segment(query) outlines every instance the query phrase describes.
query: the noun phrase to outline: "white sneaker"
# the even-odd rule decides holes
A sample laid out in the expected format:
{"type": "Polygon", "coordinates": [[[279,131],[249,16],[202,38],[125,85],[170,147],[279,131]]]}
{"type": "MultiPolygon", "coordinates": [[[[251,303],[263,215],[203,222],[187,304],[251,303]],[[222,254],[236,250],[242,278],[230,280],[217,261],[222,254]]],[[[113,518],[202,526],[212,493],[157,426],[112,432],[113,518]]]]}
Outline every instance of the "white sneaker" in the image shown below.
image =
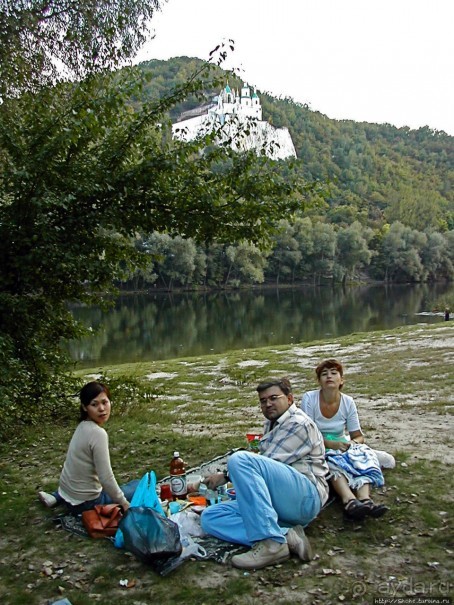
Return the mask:
{"type": "Polygon", "coordinates": [[[39,491],[38,494],[39,499],[46,507],[51,508],[55,507],[57,503],[57,499],[51,494],[47,493],[43,491],[39,491]]]}
{"type": "Polygon", "coordinates": [[[251,550],[243,554],[233,556],[231,561],[233,566],[242,569],[260,569],[267,566],[276,564],[288,559],[290,555],[289,548],[287,543],[280,543],[271,539],[267,539],[255,543],[251,550]]]}
{"type": "Polygon", "coordinates": [[[289,529],[289,530],[286,536],[288,545],[290,552],[297,555],[303,561],[309,561],[314,558],[312,549],[309,540],[305,534],[303,526],[298,525],[289,529]]]}

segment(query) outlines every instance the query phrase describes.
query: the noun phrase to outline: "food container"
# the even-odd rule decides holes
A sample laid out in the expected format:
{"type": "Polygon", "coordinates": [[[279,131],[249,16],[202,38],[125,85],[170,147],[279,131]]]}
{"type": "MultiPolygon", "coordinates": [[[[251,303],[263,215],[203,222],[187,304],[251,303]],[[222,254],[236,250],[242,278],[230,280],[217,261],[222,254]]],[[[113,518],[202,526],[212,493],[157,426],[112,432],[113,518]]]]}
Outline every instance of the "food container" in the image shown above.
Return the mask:
{"type": "Polygon", "coordinates": [[[201,474],[194,474],[192,473],[187,475],[186,479],[187,483],[187,489],[188,493],[197,492],[199,489],[200,484],[203,478],[201,474]]]}
{"type": "Polygon", "coordinates": [[[232,487],[233,488],[228,488],[226,491],[228,497],[232,500],[236,500],[236,492],[234,488],[232,487]]]}
{"type": "Polygon", "coordinates": [[[187,497],[187,500],[198,506],[206,506],[206,498],[199,493],[197,492],[192,492],[194,493],[189,493],[187,497]]]}

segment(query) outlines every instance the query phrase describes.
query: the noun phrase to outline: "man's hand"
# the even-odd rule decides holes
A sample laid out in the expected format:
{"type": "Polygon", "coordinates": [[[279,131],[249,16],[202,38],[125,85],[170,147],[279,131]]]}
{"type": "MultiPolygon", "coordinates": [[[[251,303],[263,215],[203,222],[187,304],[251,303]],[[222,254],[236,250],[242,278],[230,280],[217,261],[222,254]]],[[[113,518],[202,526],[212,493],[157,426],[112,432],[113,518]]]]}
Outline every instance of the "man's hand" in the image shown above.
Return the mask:
{"type": "Polygon", "coordinates": [[[208,489],[214,490],[219,486],[223,485],[227,483],[227,481],[224,475],[224,473],[220,472],[219,473],[215,473],[207,476],[203,479],[203,483],[207,484],[208,489]]]}

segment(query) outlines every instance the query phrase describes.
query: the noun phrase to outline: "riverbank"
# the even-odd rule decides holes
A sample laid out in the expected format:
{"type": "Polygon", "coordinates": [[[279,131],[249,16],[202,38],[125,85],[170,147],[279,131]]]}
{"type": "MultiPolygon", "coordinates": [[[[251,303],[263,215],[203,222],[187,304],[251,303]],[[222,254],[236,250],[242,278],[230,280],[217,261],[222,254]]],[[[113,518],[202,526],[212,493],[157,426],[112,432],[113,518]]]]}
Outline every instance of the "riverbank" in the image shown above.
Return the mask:
{"type": "Polygon", "coordinates": [[[153,468],[160,478],[166,474],[173,450],[178,448],[191,467],[245,443],[244,433],[261,428],[261,417],[254,390],[257,381],[269,374],[288,374],[298,399],[305,390],[315,387],[314,367],[320,359],[335,356],[344,363],[346,372],[345,392],[355,397],[367,442],[396,455],[397,468],[385,472],[386,485],[373,496],[390,507],[388,516],[360,524],[347,524],[337,503],[330,505],[307,529],[317,558],[307,565],[293,559],[281,565],[249,574],[211,562],[189,562],[163,579],[126,553],[114,549],[109,542],[82,539],[58,529],[51,521],[52,512],[42,508],[36,497],[37,490],[54,488],[75,423],[36,426],[0,447],[0,576],[0,603],[7,605],[47,605],[63,595],[74,605],[144,603],[212,603],[250,605],[331,604],[341,602],[369,605],[378,597],[452,596],[453,559],[452,528],[453,495],[447,479],[451,473],[454,426],[454,322],[438,325],[416,325],[383,332],[360,333],[311,343],[242,350],[213,355],[97,368],[79,373],[85,379],[103,374],[113,386],[113,416],[108,425],[112,463],[120,483],[153,468]],[[119,581],[127,578],[134,587],[122,588],[119,581]]]}
{"type": "MultiPolygon", "coordinates": [[[[174,415],[178,417],[176,431],[183,437],[213,437],[213,423],[218,426],[221,404],[232,404],[239,416],[230,419],[228,433],[223,426],[216,434],[217,438],[230,436],[236,426],[243,433],[257,431],[263,419],[253,396],[254,385],[264,376],[286,374],[290,379],[298,402],[304,391],[316,387],[313,369],[321,358],[333,357],[340,358],[346,369],[346,384],[343,391],[353,394],[362,418],[370,445],[395,453],[404,452],[413,460],[423,459],[443,461],[447,464],[454,465],[454,401],[453,378],[454,322],[433,329],[420,325],[387,332],[377,332],[337,338],[332,342],[308,346],[296,345],[257,349],[188,359],[161,361],[142,364],[110,366],[107,375],[118,376],[125,372],[150,383],[152,390],[161,394],[156,397],[160,407],[174,404],[174,415]],[[191,408],[197,401],[210,409],[216,404],[217,408],[213,418],[206,407],[203,414],[191,408]],[[237,407],[239,393],[242,389],[252,405],[237,407]],[[249,423],[244,424],[244,417],[249,418],[249,423]]],[[[99,377],[100,373],[88,371],[90,377],[99,377]]],[[[85,369],[80,375],[88,375],[85,369]]]]}

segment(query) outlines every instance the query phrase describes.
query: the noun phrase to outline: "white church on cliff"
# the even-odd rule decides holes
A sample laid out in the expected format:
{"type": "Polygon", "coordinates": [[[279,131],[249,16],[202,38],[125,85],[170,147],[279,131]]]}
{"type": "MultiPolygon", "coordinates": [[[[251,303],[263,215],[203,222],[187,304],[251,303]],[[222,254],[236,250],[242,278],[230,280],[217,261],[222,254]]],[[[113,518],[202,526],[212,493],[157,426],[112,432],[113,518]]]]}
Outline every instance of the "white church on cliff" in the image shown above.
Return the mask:
{"type": "Polygon", "coordinates": [[[218,96],[214,97],[211,103],[183,113],[180,118],[172,127],[174,137],[183,140],[193,140],[217,130],[216,138],[220,142],[229,140],[232,148],[238,152],[250,150],[255,150],[257,154],[264,154],[274,160],[286,159],[292,157],[297,157],[291,136],[287,128],[276,128],[267,122],[262,120],[262,109],[260,100],[255,89],[252,93],[250,88],[245,82],[240,91],[233,89],[227,84],[218,96]]]}

